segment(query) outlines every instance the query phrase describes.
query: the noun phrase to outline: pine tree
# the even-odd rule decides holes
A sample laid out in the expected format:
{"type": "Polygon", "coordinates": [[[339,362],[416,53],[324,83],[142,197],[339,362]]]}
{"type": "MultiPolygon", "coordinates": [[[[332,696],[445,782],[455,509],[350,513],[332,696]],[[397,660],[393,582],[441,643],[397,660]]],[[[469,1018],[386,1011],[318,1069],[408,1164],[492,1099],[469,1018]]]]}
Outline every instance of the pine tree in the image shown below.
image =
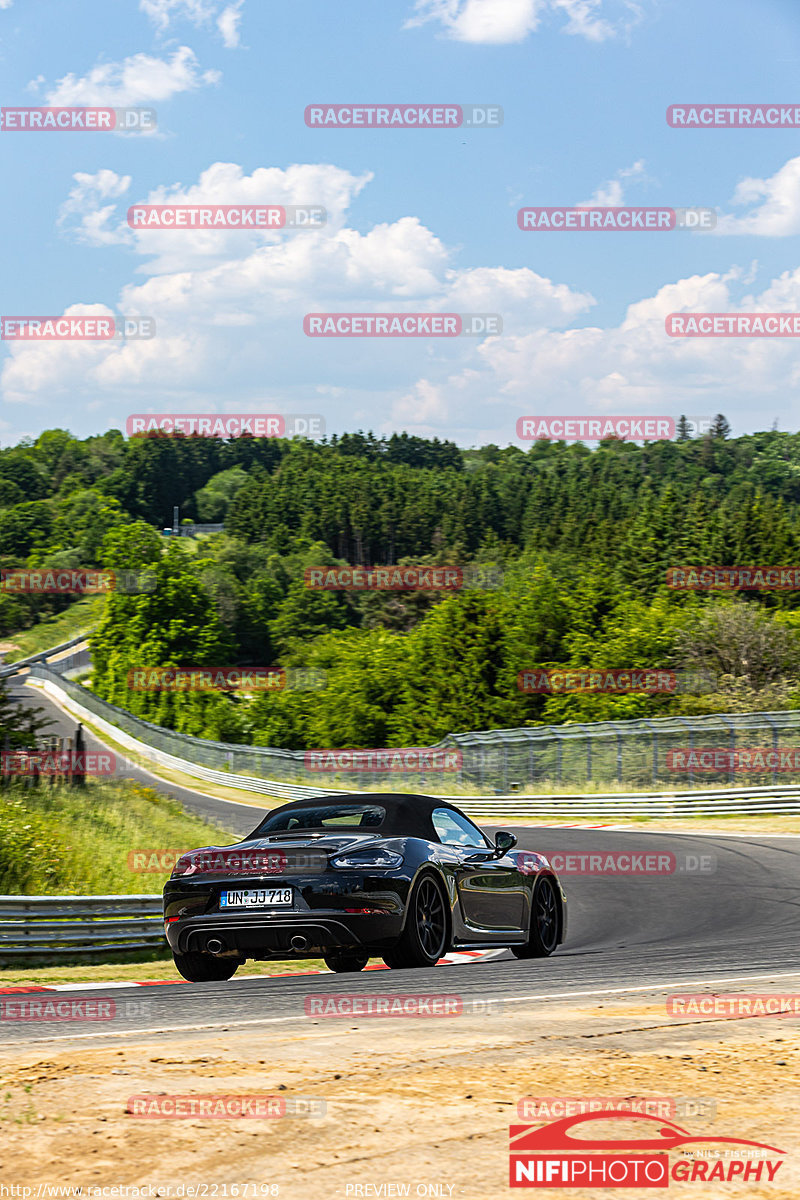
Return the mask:
{"type": "Polygon", "coordinates": [[[0,752],[5,752],[10,749],[21,748],[33,748],[39,733],[48,726],[52,724],[50,720],[41,716],[42,710],[17,703],[10,693],[6,679],[0,679],[0,752]]]}

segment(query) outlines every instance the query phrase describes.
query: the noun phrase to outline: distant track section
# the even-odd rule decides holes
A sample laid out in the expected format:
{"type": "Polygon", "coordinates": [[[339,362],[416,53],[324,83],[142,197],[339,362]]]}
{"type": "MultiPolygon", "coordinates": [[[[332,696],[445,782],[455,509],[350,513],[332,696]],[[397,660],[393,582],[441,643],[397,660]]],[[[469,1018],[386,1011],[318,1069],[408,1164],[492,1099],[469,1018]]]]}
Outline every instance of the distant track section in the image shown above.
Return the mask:
{"type": "MultiPolygon", "coordinates": [[[[515,793],[473,797],[444,794],[475,820],[514,819],[520,820],[559,816],[580,819],[600,817],[614,819],[643,815],[654,817],[677,817],[699,815],[731,815],[800,812],[800,785],[778,785],[762,787],[697,790],[692,791],[524,796],[515,793]]],[[[282,800],[294,800],[326,795],[350,795],[358,789],[324,789],[223,771],[187,760],[147,744],[82,705],[75,697],[75,684],[65,686],[55,673],[34,667],[29,680],[78,719],[87,722],[154,768],[161,766],[201,780],[282,800]]]]}

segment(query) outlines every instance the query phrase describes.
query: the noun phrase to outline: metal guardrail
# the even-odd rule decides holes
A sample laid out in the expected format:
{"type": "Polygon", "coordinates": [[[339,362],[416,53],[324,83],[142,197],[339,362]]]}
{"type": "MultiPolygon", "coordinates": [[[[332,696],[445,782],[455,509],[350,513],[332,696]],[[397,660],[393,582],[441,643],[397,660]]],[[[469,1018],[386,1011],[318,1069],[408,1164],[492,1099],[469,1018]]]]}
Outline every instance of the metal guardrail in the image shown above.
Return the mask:
{"type": "Polygon", "coordinates": [[[560,817],[579,820],[600,818],[609,822],[633,817],[668,818],[800,813],[800,786],[786,786],[738,789],[713,789],[692,791],[651,793],[619,793],[588,795],[522,796],[518,795],[470,798],[454,796],[446,797],[475,820],[497,822],[499,808],[505,821],[560,817]]]}
{"type": "Polygon", "coordinates": [[[45,662],[51,657],[85,641],[88,633],[85,631],[74,638],[24,659],[10,664],[0,664],[0,679],[10,677],[26,667],[45,662]]]}
{"type": "MultiPolygon", "coordinates": [[[[89,690],[45,666],[35,665],[31,669],[31,680],[53,696],[80,720],[87,721],[115,742],[130,750],[141,765],[154,767],[163,766],[205,781],[288,800],[300,799],[326,794],[333,789],[291,783],[287,781],[217,769],[218,765],[232,768],[236,757],[244,760],[245,765],[257,771],[265,760],[258,748],[207,741],[157,726],[102,700],[89,690]],[[189,760],[171,751],[185,749],[188,745],[196,756],[189,760]]],[[[277,751],[267,753],[293,759],[293,751],[277,751]]]]}
{"type": "Polygon", "coordinates": [[[34,896],[0,895],[0,965],[9,957],[43,957],[54,958],[108,952],[145,950],[166,946],[163,923],[162,901],[159,895],[139,894],[126,896],[34,896]]]}
{"type": "MultiPolygon", "coordinates": [[[[710,748],[733,752],[765,747],[769,751],[792,751],[800,765],[800,709],[770,712],[698,715],[540,726],[450,734],[427,750],[457,752],[458,768],[451,774],[421,768],[403,779],[411,791],[441,790],[451,781],[484,794],[509,794],[534,788],[568,793],[573,792],[645,789],[656,794],[700,787],[732,789],[743,782],[734,766],[720,768],[713,773],[670,763],[670,754],[710,748]]],[[[310,771],[303,751],[212,741],[158,726],[65,679],[62,663],[32,665],[29,675],[54,682],[83,707],[156,750],[203,767],[223,772],[230,778],[237,775],[322,791],[361,789],[365,773],[344,767],[335,774],[310,771]]],[[[791,781],[800,783],[800,768],[790,773],[773,765],[749,776],[745,782],[776,787],[791,781]]],[[[370,783],[394,788],[397,775],[390,769],[369,772],[370,783]]],[[[83,655],[73,656],[66,662],[85,669],[83,655]]]]}
{"type": "MultiPolygon", "coordinates": [[[[555,815],[578,819],[602,816],[612,820],[632,816],[667,817],[800,812],[800,784],[745,788],[710,788],[705,790],[528,796],[496,790],[494,795],[470,796],[436,793],[453,802],[475,820],[496,821],[500,814],[504,820],[550,818],[555,815]]],[[[283,800],[294,800],[326,795],[345,795],[357,789],[325,789],[289,784],[284,781],[220,771],[166,752],[137,738],[110,720],[97,715],[97,708],[122,712],[100,700],[87,690],[49,670],[37,667],[32,670],[46,692],[53,694],[80,719],[88,720],[103,734],[127,748],[144,766],[164,766],[198,779],[283,800]]],[[[173,733],[124,713],[135,730],[147,736],[149,728],[165,734],[173,733]]],[[[185,741],[214,749],[222,745],[175,734],[185,741]]]]}

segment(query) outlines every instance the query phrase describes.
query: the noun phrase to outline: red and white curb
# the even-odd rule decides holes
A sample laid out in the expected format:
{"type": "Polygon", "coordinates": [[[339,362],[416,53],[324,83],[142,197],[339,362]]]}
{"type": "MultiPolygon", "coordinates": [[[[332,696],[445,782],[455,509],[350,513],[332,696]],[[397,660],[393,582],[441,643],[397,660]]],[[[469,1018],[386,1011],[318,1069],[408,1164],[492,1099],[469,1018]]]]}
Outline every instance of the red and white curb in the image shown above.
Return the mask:
{"type": "MultiPolygon", "coordinates": [[[[0,996],[35,993],[48,993],[78,991],[102,991],[134,987],[170,986],[187,982],[182,979],[163,980],[94,982],[55,984],[47,986],[41,985],[23,985],[0,989],[0,996]]],[[[452,952],[440,959],[437,965],[460,965],[478,960],[484,960],[497,956],[505,951],[496,949],[485,951],[464,951],[452,952]]],[[[292,971],[277,973],[270,975],[256,975],[242,976],[240,981],[247,981],[326,974],[333,973],[324,968],[301,971],[292,971]]],[[[366,966],[365,971],[389,970],[382,962],[366,966]]]]}

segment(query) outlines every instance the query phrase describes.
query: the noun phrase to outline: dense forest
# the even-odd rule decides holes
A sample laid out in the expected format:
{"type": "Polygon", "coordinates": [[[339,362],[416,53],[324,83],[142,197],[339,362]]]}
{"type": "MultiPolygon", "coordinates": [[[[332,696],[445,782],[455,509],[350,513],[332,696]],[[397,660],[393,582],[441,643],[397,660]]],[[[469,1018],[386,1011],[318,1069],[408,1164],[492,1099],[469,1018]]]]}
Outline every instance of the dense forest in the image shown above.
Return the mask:
{"type": "MultiPolygon", "coordinates": [[[[665,586],[668,567],[800,563],[800,435],[771,431],[731,440],[722,416],[707,436],[639,445],[611,439],[592,450],[582,444],[538,442],[525,451],[513,447],[464,450],[447,441],[356,433],[320,442],[243,438],[231,441],[157,434],[126,440],[117,430],[81,441],[59,429],[0,452],[0,567],[97,567],[155,571],[158,587],[146,594],[111,593],[92,640],[94,689],[102,696],[154,721],[200,736],[290,748],[427,744],[450,732],[567,721],[800,706],[800,594],[794,592],[686,593],[665,586]],[[325,687],[258,694],[137,692],[127,688],[131,668],[237,664],[312,668],[325,687]],[[625,668],[657,667],[702,672],[710,684],[665,694],[524,694],[516,684],[520,670],[554,666],[625,668]],[[324,591],[305,586],[306,568],[349,564],[480,565],[460,591],[324,591]],[[225,524],[225,533],[199,539],[164,538],[175,504],[185,519],[225,524]]],[[[72,596],[0,591],[0,637],[8,637],[72,602],[72,596]]]]}

